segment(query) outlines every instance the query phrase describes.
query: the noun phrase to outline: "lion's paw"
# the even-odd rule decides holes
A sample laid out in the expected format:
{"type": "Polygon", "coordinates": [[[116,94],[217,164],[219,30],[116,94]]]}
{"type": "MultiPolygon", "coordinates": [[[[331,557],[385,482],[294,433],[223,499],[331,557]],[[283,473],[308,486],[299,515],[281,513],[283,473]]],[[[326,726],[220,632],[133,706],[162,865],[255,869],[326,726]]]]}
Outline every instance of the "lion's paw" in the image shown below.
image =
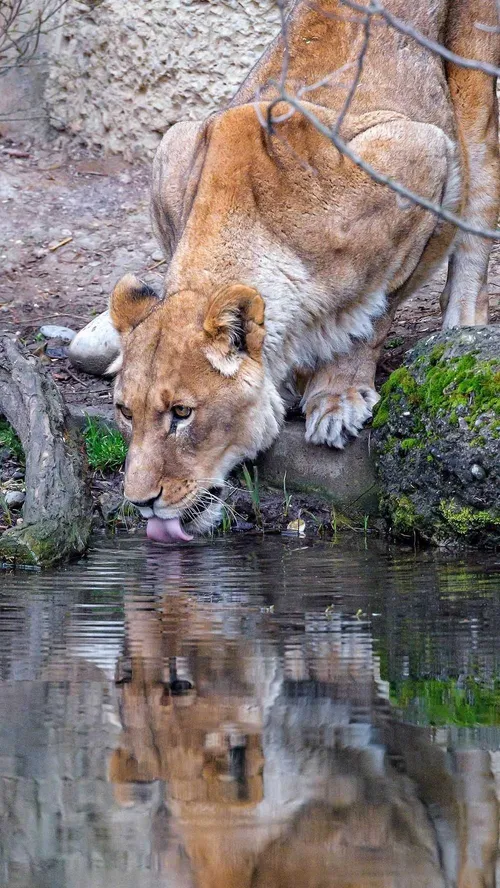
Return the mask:
{"type": "Polygon", "coordinates": [[[305,404],[306,420],[306,441],[315,444],[323,444],[340,449],[344,447],[350,437],[357,436],[366,422],[371,418],[374,405],[379,401],[379,395],[372,387],[349,387],[343,394],[334,394],[326,392],[316,394],[305,404]]]}

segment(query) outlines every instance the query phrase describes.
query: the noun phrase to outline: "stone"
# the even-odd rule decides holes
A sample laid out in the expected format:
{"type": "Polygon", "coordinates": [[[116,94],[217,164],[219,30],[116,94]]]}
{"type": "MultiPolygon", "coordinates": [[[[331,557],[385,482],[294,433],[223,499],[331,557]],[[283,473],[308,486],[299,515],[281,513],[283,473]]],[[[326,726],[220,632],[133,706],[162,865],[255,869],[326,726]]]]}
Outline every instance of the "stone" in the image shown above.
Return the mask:
{"type": "Polygon", "coordinates": [[[368,514],[373,516],[378,514],[378,495],[374,459],[370,452],[370,440],[369,431],[364,431],[343,450],[308,444],[304,437],[304,423],[298,419],[286,423],[273,447],[259,458],[258,467],[260,480],[282,490],[285,477],[286,490],[319,495],[348,518],[358,519],[368,514]]]}
{"type": "Polygon", "coordinates": [[[152,253],[151,257],[154,263],[155,262],[160,262],[164,260],[164,255],[162,251],[161,250],[157,250],[152,253]]]}
{"type": "Polygon", "coordinates": [[[435,544],[449,546],[471,545],[484,547],[495,546],[500,542],[500,326],[485,326],[457,329],[435,334],[421,341],[406,355],[403,366],[394,372],[382,388],[373,423],[373,440],[377,455],[377,467],[382,490],[381,507],[390,527],[395,536],[418,537],[435,544]]]}
{"type": "Polygon", "coordinates": [[[20,508],[23,504],[25,500],[26,496],[25,492],[17,490],[8,490],[5,494],[5,502],[9,508],[20,508]]]}
{"type": "Polygon", "coordinates": [[[39,332],[47,339],[58,339],[64,342],[70,342],[74,339],[76,335],[75,331],[67,327],[49,324],[41,327],[39,332]]]}
{"type": "Polygon", "coordinates": [[[111,321],[109,311],[107,310],[95,318],[76,334],[68,349],[68,355],[72,364],[79,369],[90,374],[101,376],[105,374],[108,368],[120,352],[120,338],[111,321]]]}
{"type": "Polygon", "coordinates": [[[105,521],[112,519],[117,513],[124,503],[123,495],[116,491],[106,491],[100,495],[98,499],[101,512],[105,521]]]}

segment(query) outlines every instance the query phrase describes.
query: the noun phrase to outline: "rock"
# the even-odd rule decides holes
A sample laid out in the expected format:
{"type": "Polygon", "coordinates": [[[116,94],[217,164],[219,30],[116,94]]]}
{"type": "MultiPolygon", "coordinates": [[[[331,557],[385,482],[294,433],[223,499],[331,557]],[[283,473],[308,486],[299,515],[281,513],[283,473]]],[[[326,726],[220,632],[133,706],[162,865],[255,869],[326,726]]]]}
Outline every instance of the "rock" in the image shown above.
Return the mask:
{"type": "Polygon", "coordinates": [[[23,504],[27,495],[23,491],[13,490],[8,490],[5,494],[5,502],[9,508],[20,508],[23,504]]]}
{"type": "Polygon", "coordinates": [[[76,335],[75,331],[70,328],[62,326],[48,324],[41,327],[39,332],[47,339],[58,339],[67,342],[71,342],[76,335]]]}
{"type": "Polygon", "coordinates": [[[383,492],[381,506],[392,530],[398,536],[419,536],[425,540],[441,545],[494,545],[500,542],[500,327],[486,326],[458,329],[436,334],[420,342],[407,355],[403,366],[394,372],[381,390],[382,398],[377,408],[373,424],[373,441],[377,454],[377,466],[383,492]]]}
{"type": "Polygon", "coordinates": [[[365,431],[342,451],[327,447],[307,444],[304,437],[304,423],[300,421],[291,421],[286,423],[278,439],[270,450],[261,456],[258,463],[259,479],[283,491],[284,476],[287,492],[294,491],[319,495],[345,515],[354,519],[362,519],[365,514],[378,515],[378,495],[373,457],[370,455],[369,432],[365,431]]]}
{"type": "Polygon", "coordinates": [[[152,253],[151,258],[154,262],[160,262],[164,260],[164,255],[161,250],[157,250],[152,253]]]}
{"type": "Polygon", "coordinates": [[[114,517],[120,509],[124,502],[123,495],[115,491],[106,491],[99,496],[98,501],[102,515],[105,521],[108,521],[114,517]]]}
{"type": "Polygon", "coordinates": [[[75,367],[88,373],[99,376],[104,375],[110,365],[120,352],[120,341],[119,336],[111,322],[109,311],[105,311],[98,316],[77,333],[68,350],[68,356],[75,367]]]}

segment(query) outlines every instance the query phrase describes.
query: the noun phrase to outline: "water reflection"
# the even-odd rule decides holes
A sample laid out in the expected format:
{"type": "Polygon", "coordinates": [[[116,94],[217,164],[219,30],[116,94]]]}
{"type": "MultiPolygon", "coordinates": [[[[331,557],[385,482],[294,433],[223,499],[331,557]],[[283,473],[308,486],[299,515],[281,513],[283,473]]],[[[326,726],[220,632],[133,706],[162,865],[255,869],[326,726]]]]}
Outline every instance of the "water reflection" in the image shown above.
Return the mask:
{"type": "MultiPolygon", "coordinates": [[[[500,736],[493,716],[481,728],[446,725],[438,729],[402,721],[389,697],[407,681],[472,681],[491,690],[498,675],[497,627],[500,621],[499,564],[459,565],[411,555],[395,560],[376,547],[339,548],[272,541],[205,545],[170,551],[119,539],[112,550],[101,546],[88,562],[56,574],[6,576],[0,599],[0,714],[0,812],[3,821],[0,884],[18,888],[124,886],[183,888],[426,888],[494,888],[498,840],[498,812],[493,773],[500,736]]],[[[416,722],[422,708],[409,714],[416,722]]]]}

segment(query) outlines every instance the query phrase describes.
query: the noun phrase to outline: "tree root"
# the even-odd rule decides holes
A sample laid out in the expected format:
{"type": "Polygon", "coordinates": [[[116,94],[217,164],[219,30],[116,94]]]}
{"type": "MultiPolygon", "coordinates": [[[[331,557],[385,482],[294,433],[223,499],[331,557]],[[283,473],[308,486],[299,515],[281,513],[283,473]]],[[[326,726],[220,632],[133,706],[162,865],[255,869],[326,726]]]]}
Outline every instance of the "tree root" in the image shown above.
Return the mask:
{"type": "Polygon", "coordinates": [[[92,520],[92,504],[87,476],[86,461],[81,432],[72,421],[60,391],[38,359],[29,355],[10,339],[3,337],[0,341],[0,412],[14,428],[20,439],[26,456],[26,498],[23,509],[23,526],[7,529],[0,538],[0,561],[25,566],[47,567],[82,554],[88,545],[92,520]]]}

